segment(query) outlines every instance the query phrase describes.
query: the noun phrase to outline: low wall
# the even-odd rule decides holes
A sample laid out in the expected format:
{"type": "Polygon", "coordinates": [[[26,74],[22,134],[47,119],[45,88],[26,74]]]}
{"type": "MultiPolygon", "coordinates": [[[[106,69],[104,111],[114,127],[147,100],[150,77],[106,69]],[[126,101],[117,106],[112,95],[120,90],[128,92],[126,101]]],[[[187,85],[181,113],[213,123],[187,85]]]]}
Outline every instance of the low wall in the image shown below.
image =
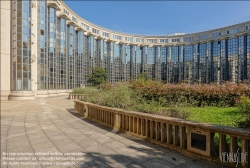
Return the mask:
{"type": "MultiPolygon", "coordinates": [[[[250,130],[216,125],[204,123],[195,122],[174,118],[138,112],[134,112],[130,111],[102,106],[86,102],[75,100],[75,110],[85,117],[110,127],[118,129],[123,132],[145,139],[160,145],[165,146],[189,156],[202,159],[229,167],[234,167],[238,163],[237,167],[250,167],[248,163],[249,159],[249,154],[250,130]],[[218,144],[215,144],[215,137],[219,137],[218,144]],[[239,156],[239,161],[235,160],[235,155],[239,156]],[[242,147],[238,146],[237,142],[241,142],[242,147]],[[227,143],[226,139],[230,139],[230,143],[227,143]]],[[[72,100],[80,96],[72,96],[72,100]]]]}

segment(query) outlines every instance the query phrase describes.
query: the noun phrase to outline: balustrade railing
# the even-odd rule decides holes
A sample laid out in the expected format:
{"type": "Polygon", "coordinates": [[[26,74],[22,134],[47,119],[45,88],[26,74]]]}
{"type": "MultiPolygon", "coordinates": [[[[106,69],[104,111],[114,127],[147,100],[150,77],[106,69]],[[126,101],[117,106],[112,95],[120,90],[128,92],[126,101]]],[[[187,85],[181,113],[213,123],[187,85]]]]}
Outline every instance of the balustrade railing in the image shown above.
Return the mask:
{"type": "Polygon", "coordinates": [[[84,95],[82,94],[69,94],[69,99],[74,100],[82,100],[84,97],[84,95]]]}
{"type": "MultiPolygon", "coordinates": [[[[113,108],[102,106],[86,102],[75,100],[75,110],[84,116],[89,118],[94,121],[98,122],[105,125],[133,135],[173,149],[190,156],[194,157],[198,157],[205,160],[223,165],[235,167],[236,163],[238,167],[250,167],[248,163],[249,159],[249,154],[250,130],[203,123],[189,121],[181,119],[156,115],[113,108]]],[[[79,99],[79,95],[74,95],[72,99],[79,99]]]]}

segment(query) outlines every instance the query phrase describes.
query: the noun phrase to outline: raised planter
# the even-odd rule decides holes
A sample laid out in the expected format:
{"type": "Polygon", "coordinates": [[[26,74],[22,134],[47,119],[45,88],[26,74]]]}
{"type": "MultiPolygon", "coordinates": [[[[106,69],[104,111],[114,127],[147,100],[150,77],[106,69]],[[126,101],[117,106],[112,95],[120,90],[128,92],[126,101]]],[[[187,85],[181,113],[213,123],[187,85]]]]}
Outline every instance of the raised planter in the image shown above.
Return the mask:
{"type": "MultiPolygon", "coordinates": [[[[250,130],[203,123],[189,121],[181,119],[156,115],[113,108],[98,105],[77,100],[74,100],[75,104],[75,110],[79,112],[83,116],[107,126],[118,129],[121,131],[155,143],[175,150],[189,156],[202,159],[229,167],[234,167],[238,163],[237,167],[250,167],[248,163],[249,159],[249,154],[250,130]],[[216,147],[214,138],[217,133],[219,137],[219,144],[217,149],[216,147]],[[237,141],[241,140],[242,146],[240,149],[237,145],[237,141]],[[230,136],[230,142],[228,145],[226,141],[226,136],[230,136]],[[236,156],[242,157],[237,160],[236,156]]],[[[73,100],[80,97],[77,95],[71,97],[73,100]]]]}

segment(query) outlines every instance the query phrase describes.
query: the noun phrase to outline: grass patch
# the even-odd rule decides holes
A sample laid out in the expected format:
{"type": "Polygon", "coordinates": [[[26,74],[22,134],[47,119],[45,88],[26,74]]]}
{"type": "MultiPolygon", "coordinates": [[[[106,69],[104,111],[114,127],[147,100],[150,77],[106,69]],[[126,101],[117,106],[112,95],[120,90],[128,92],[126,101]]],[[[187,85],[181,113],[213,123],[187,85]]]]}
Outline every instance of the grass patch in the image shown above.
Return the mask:
{"type": "Polygon", "coordinates": [[[211,107],[207,106],[209,107],[181,107],[181,109],[185,109],[185,110],[190,112],[190,114],[188,118],[188,120],[202,122],[208,123],[235,127],[235,122],[241,119],[241,116],[237,109],[237,107],[224,107],[226,108],[220,107],[211,107]]]}

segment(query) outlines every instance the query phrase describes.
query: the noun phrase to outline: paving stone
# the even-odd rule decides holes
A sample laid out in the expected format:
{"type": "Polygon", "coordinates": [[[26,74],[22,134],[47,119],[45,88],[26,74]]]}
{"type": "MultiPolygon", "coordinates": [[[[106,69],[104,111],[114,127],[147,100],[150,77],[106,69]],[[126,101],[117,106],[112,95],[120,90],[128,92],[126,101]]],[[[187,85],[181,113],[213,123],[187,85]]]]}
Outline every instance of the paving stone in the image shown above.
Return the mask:
{"type": "Polygon", "coordinates": [[[29,140],[32,145],[35,144],[48,143],[52,142],[46,137],[45,139],[45,137],[43,138],[38,137],[40,138],[29,138],[29,140]]]}
{"type": "Polygon", "coordinates": [[[112,149],[114,148],[118,148],[126,145],[122,143],[114,140],[110,141],[112,142],[108,142],[104,143],[105,146],[112,149]]]}
{"type": "Polygon", "coordinates": [[[160,159],[156,158],[152,159],[143,163],[142,165],[148,168],[160,168],[158,167],[163,168],[172,168],[176,167],[176,166],[170,163],[160,159]]]}
{"type": "Polygon", "coordinates": [[[52,147],[56,146],[51,142],[41,142],[43,143],[38,143],[32,144],[32,149],[33,147],[34,151],[40,150],[52,147]]]}
{"type": "Polygon", "coordinates": [[[80,146],[75,143],[71,143],[71,144],[64,145],[60,145],[56,147],[63,153],[67,152],[72,151],[75,149],[78,150],[76,149],[82,148],[80,146]]]}
{"type": "Polygon", "coordinates": [[[51,141],[56,145],[65,145],[75,142],[71,140],[72,139],[66,138],[68,139],[55,140],[51,141]]]}

